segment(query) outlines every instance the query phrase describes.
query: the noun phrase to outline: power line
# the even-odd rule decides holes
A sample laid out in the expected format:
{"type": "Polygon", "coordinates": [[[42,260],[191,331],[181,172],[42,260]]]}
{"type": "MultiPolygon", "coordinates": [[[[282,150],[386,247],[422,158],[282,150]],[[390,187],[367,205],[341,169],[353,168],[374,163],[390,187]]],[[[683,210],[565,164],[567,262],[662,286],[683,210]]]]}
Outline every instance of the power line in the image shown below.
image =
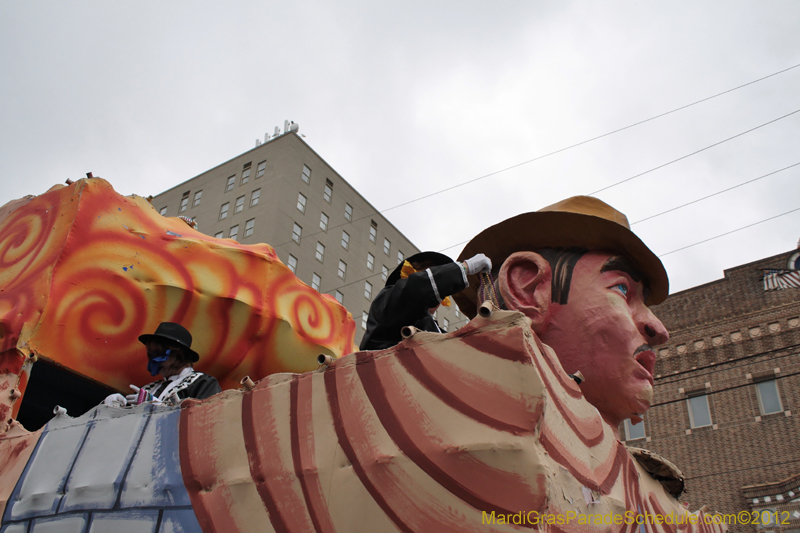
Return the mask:
{"type": "MultiPolygon", "coordinates": [[[[789,214],[800,210],[800,207],[796,208],[778,215],[771,217],[765,219],[715,236],[671,251],[657,256],[660,258],[695,246],[740,231],[789,214]]],[[[340,286],[330,290],[337,290],[340,288],[369,279],[380,274],[375,274],[364,278],[362,278],[340,286]]],[[[443,249],[444,250],[457,246],[457,244],[443,249]]],[[[457,322],[452,325],[454,325],[461,322],[457,322]]]]}
{"type": "MultiPolygon", "coordinates": [[[[719,393],[726,392],[740,388],[752,386],[755,383],[745,383],[721,389],[707,392],[702,395],[707,396],[711,396],[719,393]]],[[[662,402],[651,405],[650,409],[662,406],[686,401],[687,397],[684,397],[662,402]]],[[[800,375],[800,371],[779,376],[775,376],[774,380],[776,381],[795,376],[800,375]]]]}
{"type": "Polygon", "coordinates": [[[800,109],[794,111],[750,129],[695,151],[640,173],[620,181],[597,190],[587,195],[593,196],[600,192],[602,192],[652,172],[707,150],[761,128],[800,112],[800,109]]]}
{"type": "MultiPolygon", "coordinates": [[[[726,94],[800,67],[800,63],[787,68],[749,82],[671,110],[617,129],[536,157],[531,159],[452,186],[402,203],[382,210],[375,210],[375,212],[329,228],[336,229],[371,217],[377,214],[381,214],[416,202],[501,173],[518,167],[600,139],[657,119],[726,94]]],[[[787,117],[800,111],[798,110],[714,144],[692,153],[606,187],[590,194],[593,195],[610,188],[696,154],[765,126],[771,123],[787,117]]],[[[276,248],[295,242],[291,240],[272,246],[276,248]]],[[[310,237],[324,232],[321,230],[306,236],[310,237]]],[[[443,250],[455,247],[462,243],[447,247],[443,250]]]]}
{"type": "Polygon", "coordinates": [[[692,244],[682,247],[660,255],[657,257],[664,257],[673,253],[687,249],[706,242],[749,228],[763,223],[786,215],[800,210],[800,207],[799,207],[783,213],[736,229],[718,235],[692,244]]]}
{"type": "MultiPolygon", "coordinates": [[[[775,216],[732,230],[715,236],[671,251],[664,254],[658,255],[659,258],[696,246],[716,239],[763,223],[792,213],[800,210],[800,207],[799,207],[775,216]]],[[[458,325],[461,322],[457,322],[452,325],[458,325]]],[[[454,245],[450,247],[457,246],[458,245],[454,245]]],[[[467,322],[468,320],[463,321],[467,322]]]]}
{"type": "MultiPolygon", "coordinates": [[[[418,201],[432,197],[468,184],[476,182],[501,173],[583,145],[609,136],[657,119],[688,108],[772,77],[800,67],[800,63],[763,77],[727,90],[668,111],[623,127],[536,157],[455,185],[382,210],[382,213],[405,206],[418,201]]],[[[602,189],[591,194],[592,195],[606,189],[602,189]]]]}
{"type": "MultiPolygon", "coordinates": [[[[660,378],[656,378],[657,385],[662,386],[680,382],[686,379],[678,377],[686,374],[692,374],[691,377],[696,378],[705,376],[719,372],[724,372],[763,362],[764,361],[750,361],[739,364],[732,364],[738,362],[763,356],[786,350],[798,349],[800,344],[795,344],[747,355],[733,360],[719,361],[698,369],[692,369],[680,371],[664,375],[660,378]],[[673,377],[678,378],[668,381],[663,381],[673,377]]],[[[787,357],[798,355],[797,351],[779,356],[773,357],[768,361],[773,361],[787,357]]]]}
{"type": "MultiPolygon", "coordinates": [[[[382,214],[386,212],[448,191],[498,174],[503,172],[588,143],[654,120],[764,80],[796,68],[800,66],[797,64],[782,70],[752,81],[666,112],[612,131],[505,168],[417,198],[380,211],[375,212],[338,225],[329,227],[329,230],[337,229],[371,217],[376,214],[382,214]]],[[[598,190],[589,195],[593,195],[634,179],[734,139],[800,112],[800,108],[782,116],[698,150],[598,190]]],[[[798,165],[799,163],[784,168],[694,201],[660,213],[634,223],[641,222],[681,208],[755,181],[798,165]]],[[[665,256],[746,228],[750,226],[745,227],[666,253],[665,256]]],[[[353,284],[373,278],[376,274],[338,286],[325,292],[334,291],[353,284]]],[[[440,252],[465,244],[468,240],[443,248],[440,252]]],[[[318,230],[304,237],[308,238],[328,231],[318,230]]],[[[274,246],[274,248],[280,247],[295,241],[291,240],[274,246]]],[[[753,225],[770,220],[766,219],[753,225]]]]}
{"type": "MultiPolygon", "coordinates": [[[[788,117],[795,114],[800,113],[800,109],[794,111],[750,129],[688,154],[648,170],[615,183],[589,194],[591,196],[669,165],[692,156],[758,129],[788,117]]],[[[727,188],[712,194],[640,220],[633,223],[634,224],[657,217],[723,193],[794,167],[800,165],[800,162],[788,166],[747,181],[732,187],[727,188]]],[[[703,243],[746,228],[790,213],[797,210],[794,210],[738,229],[711,238],[667,253],[660,256],[668,255],[692,246],[703,243]]],[[[441,249],[439,252],[453,248],[469,242],[468,240],[441,249]]]]}
{"type": "Polygon", "coordinates": [[[630,224],[633,225],[658,217],[665,214],[699,202],[745,185],[762,179],[794,167],[800,165],[800,162],[799,162],[783,168],[763,175],[728,188],[703,197],[681,205],[667,210],[657,214],[646,217],[630,224]]]}
{"type": "MultiPolygon", "coordinates": [[[[660,258],[695,246],[707,242],[714,240],[721,237],[726,236],[763,223],[792,213],[800,210],[800,207],[775,216],[767,218],[762,220],[715,236],[671,251],[657,256],[660,258]]],[[[381,274],[374,274],[363,278],[361,278],[339,286],[328,291],[335,290],[372,278],[381,274]]],[[[470,241],[464,241],[464,242],[449,246],[440,250],[443,251],[465,243],[470,241]]],[[[800,163],[798,163],[766,175],[762,177],[796,166],[800,163]]],[[[669,211],[677,209],[684,206],[680,206],[669,211]]],[[[461,322],[457,322],[451,325],[459,324],[461,322]]],[[[695,203],[700,200],[695,201],[690,203],[695,203]]],[[[752,181],[754,181],[761,178],[757,178],[752,181]]]]}
{"type": "Polygon", "coordinates": [[[724,472],[717,472],[689,477],[685,477],[684,480],[689,480],[732,473],[742,472],[747,470],[760,469],[779,466],[783,466],[800,462],[800,458],[796,460],[794,460],[766,465],[761,465],[733,470],[729,470],[724,472]]]}

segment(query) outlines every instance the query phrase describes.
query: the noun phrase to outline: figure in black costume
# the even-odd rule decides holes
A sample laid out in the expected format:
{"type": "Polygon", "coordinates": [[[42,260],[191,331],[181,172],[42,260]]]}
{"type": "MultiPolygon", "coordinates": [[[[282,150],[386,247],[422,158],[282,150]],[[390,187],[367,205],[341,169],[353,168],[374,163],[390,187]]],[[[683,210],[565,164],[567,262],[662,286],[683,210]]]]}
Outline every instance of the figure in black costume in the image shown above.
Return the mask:
{"type": "Polygon", "coordinates": [[[125,397],[118,393],[108,396],[103,403],[109,406],[123,407],[149,401],[158,402],[165,402],[169,400],[182,400],[186,398],[204,399],[220,392],[221,388],[214,377],[194,370],[192,364],[199,360],[199,355],[191,349],[192,337],[188,330],[176,323],[162,322],[154,334],[142,334],[138,339],[146,346],[148,361],[147,368],[153,376],[160,375],[163,379],[146,385],[140,388],[130,385],[135,393],[125,397]]]}
{"type": "Polygon", "coordinates": [[[478,254],[462,263],[457,263],[445,255],[430,251],[413,255],[397,266],[387,279],[385,287],[380,291],[371,304],[365,333],[360,345],[360,350],[376,350],[388,348],[402,341],[401,329],[406,326],[413,326],[420,330],[435,332],[444,332],[439,326],[432,315],[440,305],[450,306],[449,296],[461,291],[468,286],[467,276],[491,271],[491,261],[483,254],[478,254]]]}

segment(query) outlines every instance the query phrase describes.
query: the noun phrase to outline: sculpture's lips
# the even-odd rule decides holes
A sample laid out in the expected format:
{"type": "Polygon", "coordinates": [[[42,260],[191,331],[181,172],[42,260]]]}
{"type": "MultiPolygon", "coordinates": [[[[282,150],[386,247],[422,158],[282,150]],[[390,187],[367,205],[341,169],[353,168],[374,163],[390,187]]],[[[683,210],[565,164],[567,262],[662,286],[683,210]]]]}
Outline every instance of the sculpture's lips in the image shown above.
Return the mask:
{"type": "Polygon", "coordinates": [[[647,371],[649,381],[653,384],[654,379],[653,377],[656,358],[655,354],[649,346],[646,345],[639,348],[634,355],[635,361],[647,371]]]}

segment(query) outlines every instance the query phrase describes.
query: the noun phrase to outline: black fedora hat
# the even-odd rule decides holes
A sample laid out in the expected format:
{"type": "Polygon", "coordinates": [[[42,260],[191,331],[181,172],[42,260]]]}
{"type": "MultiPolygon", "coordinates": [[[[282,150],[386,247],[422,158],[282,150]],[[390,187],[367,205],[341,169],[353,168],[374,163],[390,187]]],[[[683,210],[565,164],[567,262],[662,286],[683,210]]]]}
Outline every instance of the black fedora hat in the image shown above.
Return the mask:
{"type": "MultiPolygon", "coordinates": [[[[404,259],[410,263],[419,262],[432,262],[434,267],[455,262],[451,258],[441,253],[430,251],[421,252],[404,259]]],[[[400,262],[388,277],[385,286],[394,285],[400,278],[402,269],[404,262],[400,262]]]]}
{"type": "Polygon", "coordinates": [[[185,348],[192,362],[197,362],[199,359],[199,355],[191,349],[192,337],[189,331],[179,324],[170,322],[162,322],[158,327],[154,334],[144,334],[138,337],[139,341],[145,344],[151,341],[155,341],[164,340],[176,343],[185,348]]]}

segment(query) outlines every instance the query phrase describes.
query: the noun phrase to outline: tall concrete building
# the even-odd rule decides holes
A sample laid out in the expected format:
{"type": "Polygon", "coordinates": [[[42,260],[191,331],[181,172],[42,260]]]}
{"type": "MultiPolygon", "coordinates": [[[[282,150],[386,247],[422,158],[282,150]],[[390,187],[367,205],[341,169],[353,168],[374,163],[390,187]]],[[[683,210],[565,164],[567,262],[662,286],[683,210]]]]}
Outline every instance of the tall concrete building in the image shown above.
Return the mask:
{"type": "Polygon", "coordinates": [[[627,420],[622,434],[628,445],[651,449],[675,463],[685,473],[687,494],[682,498],[693,510],[706,503],[713,511],[738,515],[749,524],[731,524],[731,531],[800,531],[800,335],[800,250],[796,250],[726,270],[722,279],[670,295],[665,302],[651,308],[672,334],[668,343],[660,347],[655,371],[654,402],[641,424],[632,427],[627,420]]]}
{"type": "MultiPolygon", "coordinates": [[[[279,258],[304,282],[323,293],[331,294],[351,312],[356,323],[356,344],[363,335],[370,303],[384,285],[387,275],[405,258],[420,251],[324,160],[296,132],[288,131],[154,197],[151,204],[164,216],[188,216],[197,222],[199,231],[218,238],[232,238],[244,244],[267,243],[274,247],[279,258]]],[[[437,310],[437,319],[445,329],[451,330],[467,321],[454,306],[437,310]]]]}

